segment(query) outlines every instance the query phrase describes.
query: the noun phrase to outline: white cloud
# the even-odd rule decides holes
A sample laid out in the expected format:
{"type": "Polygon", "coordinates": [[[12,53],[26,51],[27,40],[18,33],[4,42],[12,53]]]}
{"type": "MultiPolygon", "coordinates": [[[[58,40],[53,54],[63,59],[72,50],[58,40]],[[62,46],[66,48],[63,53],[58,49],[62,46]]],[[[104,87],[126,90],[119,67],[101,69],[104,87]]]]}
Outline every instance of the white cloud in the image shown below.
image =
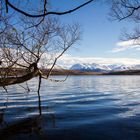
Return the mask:
{"type": "Polygon", "coordinates": [[[124,47],[129,46],[133,46],[135,44],[135,40],[130,40],[126,41],[122,41],[117,43],[117,44],[115,45],[124,47]]]}
{"type": "Polygon", "coordinates": [[[124,51],[130,48],[131,47],[115,47],[117,48],[113,48],[110,52],[114,52],[113,53],[124,51]]]}
{"type": "Polygon", "coordinates": [[[135,40],[133,39],[131,40],[118,42],[116,45],[118,47],[115,47],[115,48],[111,50],[111,52],[115,52],[113,53],[124,51],[130,49],[140,50],[140,39],[135,40]]]}

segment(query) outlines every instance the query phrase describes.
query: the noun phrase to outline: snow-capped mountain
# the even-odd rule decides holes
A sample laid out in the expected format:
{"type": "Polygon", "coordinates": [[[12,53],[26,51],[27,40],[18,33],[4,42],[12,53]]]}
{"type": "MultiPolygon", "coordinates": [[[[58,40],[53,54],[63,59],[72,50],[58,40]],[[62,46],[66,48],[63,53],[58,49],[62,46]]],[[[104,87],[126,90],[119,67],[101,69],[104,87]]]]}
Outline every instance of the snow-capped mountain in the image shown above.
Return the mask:
{"type": "Polygon", "coordinates": [[[103,72],[110,70],[110,68],[104,65],[94,63],[90,64],[82,63],[84,64],[77,63],[79,64],[75,64],[69,69],[74,70],[87,71],[93,71],[98,72],[102,72],[105,71],[103,72]]]}
{"type": "Polygon", "coordinates": [[[138,65],[139,64],[133,66],[136,70],[140,70],[140,64],[138,65]]]}
{"type": "Polygon", "coordinates": [[[69,69],[73,70],[86,71],[101,72],[117,71],[134,70],[140,70],[140,65],[131,65],[117,64],[106,65],[93,63],[92,64],[84,63],[79,63],[75,64],[69,69]]]}
{"type": "Polygon", "coordinates": [[[135,70],[136,69],[134,65],[130,65],[118,64],[111,64],[113,65],[108,65],[108,67],[109,67],[111,71],[118,71],[131,70],[135,70]]]}

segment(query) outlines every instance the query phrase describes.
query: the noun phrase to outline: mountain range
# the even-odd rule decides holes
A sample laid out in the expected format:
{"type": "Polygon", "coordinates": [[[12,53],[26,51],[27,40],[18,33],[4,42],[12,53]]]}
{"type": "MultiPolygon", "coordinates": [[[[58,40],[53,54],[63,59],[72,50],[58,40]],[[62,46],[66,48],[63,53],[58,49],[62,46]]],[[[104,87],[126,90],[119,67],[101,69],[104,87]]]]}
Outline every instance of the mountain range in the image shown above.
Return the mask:
{"type": "Polygon", "coordinates": [[[87,72],[115,72],[119,71],[134,70],[140,70],[140,65],[132,65],[116,64],[112,64],[108,65],[106,64],[102,64],[90,63],[92,64],[84,63],[79,63],[72,65],[70,68],[70,70],[75,70],[87,72]]]}

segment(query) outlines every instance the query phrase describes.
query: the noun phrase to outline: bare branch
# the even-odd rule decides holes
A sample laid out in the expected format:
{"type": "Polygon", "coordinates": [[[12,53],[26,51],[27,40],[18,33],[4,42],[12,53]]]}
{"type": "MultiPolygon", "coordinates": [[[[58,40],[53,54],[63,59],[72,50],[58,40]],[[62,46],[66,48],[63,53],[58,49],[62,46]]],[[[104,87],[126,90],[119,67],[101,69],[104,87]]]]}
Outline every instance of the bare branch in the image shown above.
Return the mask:
{"type": "Polygon", "coordinates": [[[48,15],[63,15],[71,13],[80,9],[81,8],[94,1],[95,0],[90,0],[78,6],[77,7],[67,11],[59,12],[49,11],[51,12],[45,12],[42,14],[35,15],[31,14],[28,13],[16,7],[10,2],[8,1],[10,0],[7,0],[6,4],[13,9],[18,12],[26,16],[34,18],[47,16],[48,15]]]}
{"type": "Polygon", "coordinates": [[[67,79],[69,75],[69,74],[65,77],[66,78],[62,80],[54,79],[47,78],[46,76],[42,76],[43,79],[46,79],[52,82],[65,82],[67,79]]]}
{"type": "Polygon", "coordinates": [[[140,19],[140,0],[113,0],[109,3],[111,3],[111,14],[110,14],[113,19],[116,19],[120,21],[125,20],[130,20],[131,22],[135,22],[135,23],[137,27],[135,28],[134,29],[132,33],[128,33],[123,31],[123,35],[122,40],[135,40],[135,45],[140,45],[140,25],[139,27],[140,19]]]}
{"type": "Polygon", "coordinates": [[[25,87],[21,85],[18,85],[27,91],[28,92],[30,92],[30,89],[27,82],[26,83],[26,87],[25,87]]]}
{"type": "Polygon", "coordinates": [[[117,0],[113,0],[109,3],[111,3],[111,11],[110,15],[114,18],[120,21],[122,20],[131,18],[135,20],[140,20],[140,13],[139,15],[140,9],[140,1],[138,0],[119,0],[115,1],[117,0]]]}

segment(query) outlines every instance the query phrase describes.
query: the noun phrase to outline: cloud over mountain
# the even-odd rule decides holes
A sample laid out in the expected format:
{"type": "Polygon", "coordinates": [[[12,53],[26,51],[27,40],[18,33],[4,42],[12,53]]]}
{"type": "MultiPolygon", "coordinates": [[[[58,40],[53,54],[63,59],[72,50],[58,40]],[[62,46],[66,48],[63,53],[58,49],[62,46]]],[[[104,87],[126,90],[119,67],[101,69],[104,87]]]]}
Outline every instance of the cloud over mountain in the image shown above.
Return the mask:
{"type": "Polygon", "coordinates": [[[140,59],[130,58],[112,58],[96,57],[74,57],[66,54],[64,55],[59,59],[57,64],[64,67],[69,68],[74,65],[77,64],[91,64],[96,63],[94,64],[110,65],[118,64],[121,65],[135,65],[140,64],[140,59]]]}

